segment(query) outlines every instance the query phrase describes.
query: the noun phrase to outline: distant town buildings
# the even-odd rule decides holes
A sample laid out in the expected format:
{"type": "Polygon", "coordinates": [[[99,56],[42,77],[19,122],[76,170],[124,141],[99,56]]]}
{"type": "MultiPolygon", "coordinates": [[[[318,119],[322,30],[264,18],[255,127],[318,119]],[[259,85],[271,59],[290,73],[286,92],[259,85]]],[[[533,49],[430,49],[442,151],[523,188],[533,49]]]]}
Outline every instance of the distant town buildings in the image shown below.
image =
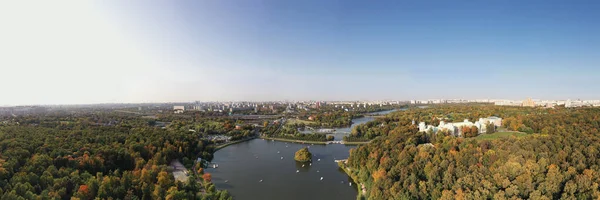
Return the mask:
{"type": "Polygon", "coordinates": [[[570,99],[565,102],[565,107],[580,107],[589,106],[596,107],[600,107],[600,100],[570,100],[570,99]]]}
{"type": "Polygon", "coordinates": [[[521,106],[522,102],[510,100],[498,100],[500,101],[495,101],[494,104],[498,106],[521,106]]]}
{"type": "Polygon", "coordinates": [[[466,103],[492,103],[498,106],[515,106],[532,107],[536,107],[553,108],[554,106],[558,106],[563,105],[568,108],[571,107],[582,107],[586,106],[595,107],[600,107],[600,100],[545,100],[526,98],[528,99],[522,100],[493,99],[474,99],[470,100],[462,99],[439,99],[417,100],[411,100],[407,102],[410,104],[443,104],[466,103]]]}
{"type": "Polygon", "coordinates": [[[600,107],[600,100],[569,100],[571,99],[565,100],[545,100],[533,99],[529,98],[521,102],[509,100],[494,101],[495,105],[506,106],[513,106],[534,107],[538,107],[553,108],[554,106],[558,106],[563,105],[567,108],[574,107],[583,107],[587,106],[592,107],[600,107]]]}
{"type": "Polygon", "coordinates": [[[457,103],[488,103],[491,101],[488,99],[480,99],[474,100],[456,99],[430,99],[426,100],[412,100],[408,102],[411,104],[443,104],[448,103],[452,104],[457,103]]]}

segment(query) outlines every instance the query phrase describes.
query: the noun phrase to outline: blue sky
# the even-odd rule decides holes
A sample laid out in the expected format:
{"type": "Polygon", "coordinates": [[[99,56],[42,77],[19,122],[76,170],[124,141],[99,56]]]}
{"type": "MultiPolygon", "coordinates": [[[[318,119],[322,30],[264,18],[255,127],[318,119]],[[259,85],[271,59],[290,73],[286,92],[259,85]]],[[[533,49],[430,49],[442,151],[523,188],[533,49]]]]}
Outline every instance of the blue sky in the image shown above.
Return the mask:
{"type": "MultiPolygon", "coordinates": [[[[12,44],[0,48],[0,52],[15,59],[0,61],[3,70],[17,74],[39,71],[27,84],[15,85],[5,92],[9,98],[0,98],[0,104],[49,104],[72,103],[256,100],[399,100],[441,98],[486,98],[523,99],[528,97],[546,99],[600,99],[600,21],[600,1],[507,1],[316,1],[191,1],[135,1],[71,2],[58,6],[49,5],[37,10],[26,4],[9,2],[17,5],[4,6],[4,18],[19,20],[6,21],[11,31],[0,40],[12,44]],[[47,58],[29,62],[18,58],[33,57],[47,58]]],[[[0,82],[7,85],[21,80],[17,76],[0,82]]]]}

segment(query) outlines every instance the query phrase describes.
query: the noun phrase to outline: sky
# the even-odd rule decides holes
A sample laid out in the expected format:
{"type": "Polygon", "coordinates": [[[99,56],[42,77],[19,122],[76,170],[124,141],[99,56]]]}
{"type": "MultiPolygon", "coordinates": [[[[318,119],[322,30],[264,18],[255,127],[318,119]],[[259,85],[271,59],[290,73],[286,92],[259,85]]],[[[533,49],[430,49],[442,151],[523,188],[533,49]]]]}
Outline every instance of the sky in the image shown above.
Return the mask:
{"type": "Polygon", "coordinates": [[[526,99],[600,99],[600,1],[509,0],[475,1],[353,1],[349,0],[259,1],[208,0],[150,1],[24,1],[0,1],[0,105],[127,103],[205,101],[323,100],[381,100],[446,99],[526,99]]]}

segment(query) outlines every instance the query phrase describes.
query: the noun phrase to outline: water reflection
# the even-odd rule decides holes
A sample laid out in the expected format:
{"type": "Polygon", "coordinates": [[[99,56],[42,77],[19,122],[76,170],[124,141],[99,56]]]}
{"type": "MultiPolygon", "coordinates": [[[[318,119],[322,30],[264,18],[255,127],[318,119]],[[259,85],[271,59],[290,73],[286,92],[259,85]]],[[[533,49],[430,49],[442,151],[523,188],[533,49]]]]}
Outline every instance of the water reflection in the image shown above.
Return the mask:
{"type": "Polygon", "coordinates": [[[309,151],[313,154],[313,162],[297,162],[293,158],[296,151],[307,146],[306,144],[288,143],[256,139],[251,141],[229,146],[216,152],[214,162],[219,164],[219,168],[213,169],[206,169],[206,172],[211,173],[217,189],[226,189],[237,199],[284,199],[288,200],[305,199],[356,199],[357,191],[356,184],[349,185],[351,179],[342,171],[334,161],[336,159],[347,159],[350,148],[357,147],[338,144],[324,145],[310,145],[309,151]],[[257,160],[254,156],[260,157],[257,160]],[[281,160],[281,156],[286,158],[281,160]],[[320,180],[321,176],[325,179],[320,180]]]}

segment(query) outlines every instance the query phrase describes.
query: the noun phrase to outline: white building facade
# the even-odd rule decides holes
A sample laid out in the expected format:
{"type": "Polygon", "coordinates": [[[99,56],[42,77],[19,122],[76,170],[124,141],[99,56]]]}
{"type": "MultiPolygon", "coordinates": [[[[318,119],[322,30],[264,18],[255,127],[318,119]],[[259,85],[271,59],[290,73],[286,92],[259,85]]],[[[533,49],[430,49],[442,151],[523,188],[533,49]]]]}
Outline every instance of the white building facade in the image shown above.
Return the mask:
{"type": "Polygon", "coordinates": [[[496,126],[502,126],[502,118],[496,117],[494,117],[482,118],[475,122],[470,122],[467,118],[462,122],[446,123],[442,120],[437,127],[430,125],[428,125],[424,122],[420,122],[418,127],[420,132],[426,132],[430,130],[436,133],[441,130],[446,130],[451,135],[459,137],[463,136],[461,131],[462,127],[472,127],[474,126],[478,128],[479,134],[485,133],[487,130],[487,124],[490,123],[494,124],[496,126]]]}

